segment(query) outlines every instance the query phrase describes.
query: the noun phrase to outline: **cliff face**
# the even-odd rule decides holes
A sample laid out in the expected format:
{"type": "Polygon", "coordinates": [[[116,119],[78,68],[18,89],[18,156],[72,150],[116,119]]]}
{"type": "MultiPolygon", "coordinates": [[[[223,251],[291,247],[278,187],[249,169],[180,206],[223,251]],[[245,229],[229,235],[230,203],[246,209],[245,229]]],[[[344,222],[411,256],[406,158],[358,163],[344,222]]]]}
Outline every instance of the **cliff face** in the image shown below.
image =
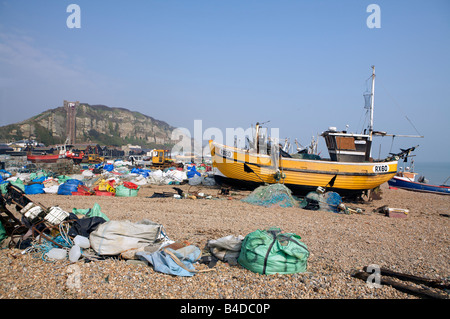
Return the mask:
{"type": "MultiPolygon", "coordinates": [[[[112,108],[102,105],[98,105],[80,104],[76,109],[76,143],[85,143],[90,142],[108,145],[114,145],[119,146],[129,144],[136,144],[146,147],[166,146],[173,145],[178,141],[171,140],[171,133],[175,128],[165,122],[157,120],[149,116],[136,112],[121,108],[112,108]]],[[[27,139],[34,135],[36,140],[48,145],[60,143],[63,143],[67,137],[66,126],[67,126],[66,119],[67,115],[64,107],[58,107],[44,112],[27,120],[21,122],[0,127],[0,141],[9,141],[14,140],[27,139]]]]}

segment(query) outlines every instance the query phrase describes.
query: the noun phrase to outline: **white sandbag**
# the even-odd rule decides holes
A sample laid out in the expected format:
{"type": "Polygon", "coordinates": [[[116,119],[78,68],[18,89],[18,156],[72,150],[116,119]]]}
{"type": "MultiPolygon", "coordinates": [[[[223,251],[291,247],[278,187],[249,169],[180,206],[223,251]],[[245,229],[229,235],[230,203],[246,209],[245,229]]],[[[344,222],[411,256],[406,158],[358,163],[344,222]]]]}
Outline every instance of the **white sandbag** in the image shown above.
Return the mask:
{"type": "Polygon", "coordinates": [[[116,160],[116,162],[115,160],[113,164],[115,167],[119,167],[124,165],[124,161],[120,160],[116,160]]]}
{"type": "Polygon", "coordinates": [[[31,177],[31,173],[20,173],[18,174],[13,177],[10,178],[15,178],[16,181],[18,178],[25,182],[30,182],[31,180],[30,175],[31,177]]]}
{"type": "Polygon", "coordinates": [[[58,192],[59,186],[60,185],[51,185],[53,186],[45,187],[43,188],[44,192],[44,193],[51,194],[56,194],[58,192]]]}
{"type": "Polygon", "coordinates": [[[154,244],[164,238],[162,235],[162,225],[146,220],[136,223],[130,222],[132,221],[111,220],[100,225],[97,229],[90,233],[89,239],[92,248],[98,255],[117,255],[125,251],[135,249],[154,244]]]}
{"type": "Polygon", "coordinates": [[[163,183],[163,172],[160,170],[156,170],[150,172],[148,177],[147,178],[148,183],[153,184],[159,184],[163,183]]]}
{"type": "Polygon", "coordinates": [[[156,177],[154,178],[161,177],[163,176],[163,172],[160,170],[154,170],[156,171],[152,171],[148,174],[151,176],[156,177]]]}
{"type": "Polygon", "coordinates": [[[242,242],[244,238],[242,235],[235,236],[231,235],[230,235],[217,239],[208,241],[208,246],[211,247],[218,247],[216,248],[239,252],[241,248],[242,242]]]}
{"type": "Polygon", "coordinates": [[[183,180],[187,179],[187,177],[186,172],[181,171],[177,170],[170,170],[166,172],[166,177],[170,179],[172,181],[182,182],[183,180]]]}
{"type": "Polygon", "coordinates": [[[92,171],[88,170],[85,170],[82,172],[82,176],[85,177],[91,177],[95,175],[92,171]]]}
{"type": "Polygon", "coordinates": [[[74,179],[82,181],[84,177],[82,174],[75,174],[68,176],[71,178],[69,179],[74,179]]]}
{"type": "Polygon", "coordinates": [[[189,178],[189,185],[195,186],[196,185],[200,185],[202,182],[202,177],[195,174],[193,177],[189,178]]]}
{"type": "Polygon", "coordinates": [[[131,180],[131,182],[139,186],[142,186],[147,184],[147,180],[144,176],[142,179],[137,179],[131,180]]]}
{"type": "Polygon", "coordinates": [[[208,241],[207,245],[210,249],[211,253],[219,259],[226,262],[231,262],[236,261],[239,256],[241,248],[242,242],[244,239],[244,237],[240,235],[236,236],[230,235],[214,240],[208,241]]]}

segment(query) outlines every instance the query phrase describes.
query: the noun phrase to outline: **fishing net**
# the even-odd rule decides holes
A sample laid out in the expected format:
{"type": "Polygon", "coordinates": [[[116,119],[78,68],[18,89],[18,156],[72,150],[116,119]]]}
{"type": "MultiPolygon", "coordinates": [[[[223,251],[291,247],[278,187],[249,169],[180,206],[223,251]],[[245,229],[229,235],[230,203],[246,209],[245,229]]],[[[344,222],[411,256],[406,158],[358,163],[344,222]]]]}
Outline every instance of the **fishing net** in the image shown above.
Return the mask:
{"type": "Polygon", "coordinates": [[[284,185],[279,183],[266,186],[261,186],[255,189],[250,195],[243,199],[241,201],[256,205],[268,207],[275,205],[282,207],[291,207],[296,206],[297,202],[292,195],[291,190],[284,185]]]}
{"type": "Polygon", "coordinates": [[[339,194],[334,192],[330,192],[322,193],[314,191],[307,194],[307,195],[300,203],[300,207],[304,209],[313,210],[317,210],[333,212],[340,212],[338,207],[342,203],[342,199],[339,194]]]}

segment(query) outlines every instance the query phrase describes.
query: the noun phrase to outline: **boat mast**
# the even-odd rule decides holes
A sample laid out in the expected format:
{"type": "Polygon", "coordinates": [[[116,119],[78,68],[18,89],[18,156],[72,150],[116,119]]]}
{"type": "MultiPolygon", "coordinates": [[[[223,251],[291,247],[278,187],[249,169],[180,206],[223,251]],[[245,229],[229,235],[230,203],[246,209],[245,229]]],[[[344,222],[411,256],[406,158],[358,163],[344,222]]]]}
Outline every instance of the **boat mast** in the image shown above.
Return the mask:
{"type": "Polygon", "coordinates": [[[373,130],[373,122],[374,104],[374,95],[375,77],[375,66],[372,66],[372,79],[371,98],[370,115],[369,134],[369,138],[370,142],[372,140],[373,130]]]}
{"type": "Polygon", "coordinates": [[[255,126],[255,140],[256,148],[256,152],[259,153],[259,135],[260,125],[258,121],[255,126]]]}

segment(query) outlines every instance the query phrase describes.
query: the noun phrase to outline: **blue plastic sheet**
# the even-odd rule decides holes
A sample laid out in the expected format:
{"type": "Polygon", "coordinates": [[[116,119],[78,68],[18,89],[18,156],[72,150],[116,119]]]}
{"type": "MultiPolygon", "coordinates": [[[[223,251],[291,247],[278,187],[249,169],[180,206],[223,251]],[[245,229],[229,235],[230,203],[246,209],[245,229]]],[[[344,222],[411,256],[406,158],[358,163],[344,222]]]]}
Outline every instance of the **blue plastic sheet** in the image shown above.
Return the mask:
{"type": "Polygon", "coordinates": [[[176,263],[169,254],[167,254],[164,250],[160,250],[149,254],[145,252],[137,252],[136,255],[139,259],[146,261],[152,264],[155,271],[164,273],[172,275],[191,277],[197,273],[193,265],[201,256],[201,252],[199,248],[195,246],[191,245],[190,246],[184,247],[178,250],[174,250],[170,248],[165,249],[175,254],[188,270],[185,269],[176,263]]]}
{"type": "Polygon", "coordinates": [[[83,185],[85,184],[81,181],[76,179],[69,179],[65,181],[65,183],[73,185],[83,185]]]}
{"type": "Polygon", "coordinates": [[[79,184],[75,183],[69,183],[68,182],[61,184],[58,188],[57,195],[72,195],[72,192],[77,192],[79,184]]]}
{"type": "Polygon", "coordinates": [[[151,171],[146,169],[133,168],[131,171],[131,173],[137,174],[141,175],[145,177],[148,177],[151,171]]]}
{"type": "Polygon", "coordinates": [[[187,177],[190,178],[194,177],[196,175],[201,176],[201,173],[197,171],[195,166],[191,166],[193,167],[188,168],[187,173],[187,177]]]}
{"type": "Polygon", "coordinates": [[[42,176],[38,178],[31,180],[33,181],[31,182],[40,183],[44,182],[47,178],[46,176],[42,176]]]}
{"type": "Polygon", "coordinates": [[[8,178],[12,176],[13,175],[9,172],[3,169],[0,169],[0,181],[3,175],[6,178],[8,178]]]}
{"type": "Polygon", "coordinates": [[[36,184],[27,185],[26,184],[24,188],[25,190],[25,194],[40,194],[44,193],[44,185],[39,183],[36,184]]]}

